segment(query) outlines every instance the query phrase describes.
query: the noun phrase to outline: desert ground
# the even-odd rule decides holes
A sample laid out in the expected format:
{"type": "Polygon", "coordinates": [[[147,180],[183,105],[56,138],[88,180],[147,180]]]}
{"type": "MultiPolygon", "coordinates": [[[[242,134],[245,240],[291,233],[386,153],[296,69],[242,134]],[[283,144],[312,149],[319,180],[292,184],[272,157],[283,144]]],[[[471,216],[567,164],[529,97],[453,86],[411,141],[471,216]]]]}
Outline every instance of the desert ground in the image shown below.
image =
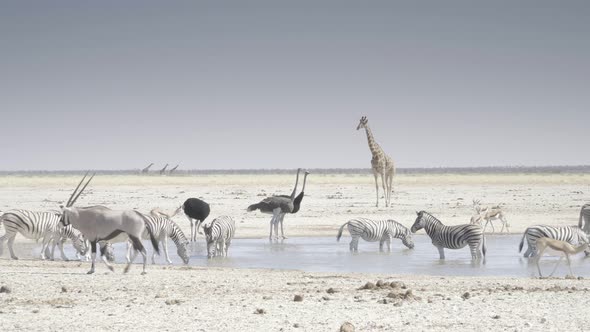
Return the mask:
{"type": "MultiPolygon", "coordinates": [[[[99,264],[95,275],[86,275],[89,262],[40,261],[36,256],[39,245],[18,235],[15,249],[21,260],[11,261],[5,249],[0,261],[0,323],[3,330],[55,330],[87,328],[95,329],[134,330],[148,329],[214,331],[337,331],[344,322],[351,322],[358,331],[425,330],[473,330],[477,328],[499,330],[585,330],[590,323],[585,309],[589,301],[590,275],[579,278],[442,277],[415,275],[380,275],[365,273],[317,273],[293,270],[265,270],[156,265],[148,267],[148,274],[141,276],[139,266],[124,276],[120,265],[114,274],[99,264]],[[361,290],[368,282],[381,285],[361,290]],[[301,301],[293,301],[296,295],[301,296],[301,301]]],[[[589,201],[590,174],[482,174],[474,175],[400,174],[394,179],[393,207],[375,206],[375,189],[372,175],[310,174],[301,211],[284,219],[287,236],[335,236],[339,226],[353,217],[392,218],[409,227],[415,219],[415,211],[427,210],[447,224],[467,223],[473,213],[472,199],[480,199],[484,205],[503,203],[511,232],[520,233],[531,224],[577,225],[580,206],[589,201]]],[[[136,209],[147,212],[155,207],[171,212],[189,197],[200,197],[211,204],[211,217],[230,214],[237,222],[236,237],[267,240],[269,215],[246,211],[246,207],[270,195],[291,193],[294,175],[218,175],[180,176],[98,175],[78,202],[78,206],[101,204],[116,209],[136,209]]],[[[35,210],[56,210],[65,201],[79,180],[79,176],[29,175],[0,177],[0,211],[21,208],[35,210]]],[[[189,223],[183,215],[173,219],[189,234],[189,223]]]]}

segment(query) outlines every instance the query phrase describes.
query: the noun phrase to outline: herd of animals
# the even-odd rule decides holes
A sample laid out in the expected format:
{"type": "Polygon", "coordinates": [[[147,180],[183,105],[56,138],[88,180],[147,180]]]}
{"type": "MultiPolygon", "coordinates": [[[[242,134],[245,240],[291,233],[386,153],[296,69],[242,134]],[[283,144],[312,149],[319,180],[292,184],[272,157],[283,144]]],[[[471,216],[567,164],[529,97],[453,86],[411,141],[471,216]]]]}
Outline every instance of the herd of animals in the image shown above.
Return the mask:
{"type": "MultiPolygon", "coordinates": [[[[114,259],[112,242],[127,242],[127,265],[123,271],[127,272],[139,252],[143,257],[143,274],[146,268],[147,253],[141,239],[149,239],[153,247],[152,264],[162,245],[167,262],[171,263],[167,247],[169,238],[175,243],[178,255],[186,265],[189,261],[188,243],[196,241],[202,226],[205,236],[208,258],[227,256],[236,228],[234,220],[229,216],[222,216],[209,220],[210,205],[199,198],[189,198],[170,215],[156,208],[145,214],[135,210],[113,210],[104,206],[75,207],[74,204],[94,177],[93,174],[86,182],[87,172],[60,211],[36,212],[25,210],[12,210],[0,215],[0,223],[4,225],[5,233],[0,238],[0,257],[6,241],[12,259],[17,259],[13,246],[16,235],[20,234],[30,239],[42,240],[41,259],[53,259],[56,245],[60,250],[62,259],[67,260],[62,245],[70,239],[79,259],[92,259],[90,273],[94,273],[98,248],[102,260],[110,270],[114,270],[111,263],[114,259]],[[189,240],[172,218],[180,213],[184,213],[190,222],[191,232],[189,240]]],[[[448,226],[427,211],[419,211],[415,221],[410,229],[393,220],[374,220],[363,218],[352,219],[340,227],[337,236],[338,242],[346,226],[352,238],[349,247],[351,252],[357,252],[359,238],[369,242],[379,241],[381,252],[385,243],[390,251],[391,239],[398,238],[409,249],[415,248],[411,235],[423,228],[439,252],[440,260],[445,258],[444,249],[460,249],[468,246],[473,260],[486,259],[485,230],[488,224],[494,229],[493,221],[498,220],[502,223],[501,232],[510,230],[501,205],[483,207],[480,201],[473,200],[474,214],[468,224],[448,226]]],[[[545,249],[549,248],[564,253],[569,265],[569,255],[584,251],[589,255],[590,213],[590,203],[581,207],[578,225],[557,227],[544,225],[531,226],[525,230],[519,248],[521,252],[525,239],[529,245],[524,257],[539,257],[536,261],[540,273],[539,260],[545,249]]],[[[296,196],[301,170],[298,168],[294,187],[290,195],[273,195],[247,207],[247,211],[258,211],[271,215],[269,240],[279,239],[278,230],[280,225],[281,238],[286,239],[283,224],[285,214],[295,214],[300,210],[309,173],[305,170],[302,191],[296,196]]],[[[391,205],[392,181],[395,171],[392,159],[384,153],[373,137],[366,117],[362,117],[356,130],[365,129],[370,150],[373,156],[371,162],[377,194],[376,206],[379,206],[379,175],[381,179],[386,207],[391,205]]]]}

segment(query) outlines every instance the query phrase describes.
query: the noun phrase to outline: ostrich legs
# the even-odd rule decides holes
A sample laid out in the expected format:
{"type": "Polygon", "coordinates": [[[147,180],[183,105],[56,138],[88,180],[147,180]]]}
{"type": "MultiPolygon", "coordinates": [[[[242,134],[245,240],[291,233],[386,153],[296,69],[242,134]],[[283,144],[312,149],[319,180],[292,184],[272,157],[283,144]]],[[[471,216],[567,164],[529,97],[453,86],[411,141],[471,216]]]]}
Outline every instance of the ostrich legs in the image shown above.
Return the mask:
{"type": "MultiPolygon", "coordinates": [[[[304,176],[303,184],[301,193],[296,197],[295,198],[293,202],[293,210],[289,213],[293,214],[297,213],[300,209],[301,203],[304,196],[304,192],[306,183],[307,176],[310,174],[308,171],[305,171],[304,176]]],[[[285,215],[285,213],[281,213],[279,221],[275,221],[275,234],[278,234],[278,223],[280,223],[281,232],[281,236],[284,240],[288,237],[284,236],[283,224],[283,222],[285,215]]]]}

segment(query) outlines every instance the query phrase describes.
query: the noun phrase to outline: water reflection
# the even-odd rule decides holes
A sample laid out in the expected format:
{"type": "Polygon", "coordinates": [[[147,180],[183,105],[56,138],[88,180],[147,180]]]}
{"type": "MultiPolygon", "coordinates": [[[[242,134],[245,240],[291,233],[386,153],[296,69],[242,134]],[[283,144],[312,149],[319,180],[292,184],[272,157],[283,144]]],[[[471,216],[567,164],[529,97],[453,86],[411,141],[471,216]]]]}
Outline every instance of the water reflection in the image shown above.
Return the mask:
{"type": "MultiPolygon", "coordinates": [[[[282,241],[269,243],[268,238],[252,239],[233,239],[227,258],[216,258],[209,261],[206,257],[206,247],[202,238],[196,243],[190,245],[191,254],[190,265],[216,267],[255,268],[290,269],[317,272],[354,272],[441,275],[462,275],[469,276],[486,275],[527,277],[536,275],[537,271],[534,261],[523,257],[518,252],[518,244],[522,235],[486,236],[487,254],[485,261],[472,261],[468,247],[458,250],[445,250],[446,260],[439,260],[438,250],[432,245],[430,239],[424,235],[414,235],[415,249],[408,249],[398,240],[392,241],[392,252],[379,252],[379,243],[368,243],[361,240],[358,253],[349,253],[349,244],[350,238],[344,237],[337,243],[334,237],[324,238],[292,238],[282,241]]],[[[572,269],[576,275],[590,275],[590,265],[579,255],[572,258],[572,269]]],[[[541,270],[550,272],[557,261],[558,257],[544,257],[541,263],[541,270]]],[[[125,258],[125,244],[115,244],[115,250],[118,262],[123,262],[125,258]]],[[[169,243],[169,250],[172,261],[177,265],[183,265],[176,253],[175,244],[169,243]]],[[[569,272],[564,260],[556,271],[555,276],[563,276],[569,272]]],[[[164,257],[156,258],[158,264],[165,264],[164,257]]],[[[73,256],[72,249],[68,248],[68,256],[73,256]]],[[[151,251],[151,245],[146,243],[146,247],[151,251]]]]}

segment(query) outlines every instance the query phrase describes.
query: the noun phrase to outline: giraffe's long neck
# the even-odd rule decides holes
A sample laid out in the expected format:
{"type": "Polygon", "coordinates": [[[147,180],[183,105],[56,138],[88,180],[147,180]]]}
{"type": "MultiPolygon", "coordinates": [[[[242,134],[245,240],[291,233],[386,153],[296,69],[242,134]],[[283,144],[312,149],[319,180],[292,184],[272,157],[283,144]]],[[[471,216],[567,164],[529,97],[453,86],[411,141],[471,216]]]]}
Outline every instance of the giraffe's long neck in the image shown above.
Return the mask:
{"type": "Polygon", "coordinates": [[[373,156],[374,156],[381,153],[383,151],[382,150],[375,140],[372,133],[370,129],[367,124],[365,127],[369,148],[373,156]]]}

